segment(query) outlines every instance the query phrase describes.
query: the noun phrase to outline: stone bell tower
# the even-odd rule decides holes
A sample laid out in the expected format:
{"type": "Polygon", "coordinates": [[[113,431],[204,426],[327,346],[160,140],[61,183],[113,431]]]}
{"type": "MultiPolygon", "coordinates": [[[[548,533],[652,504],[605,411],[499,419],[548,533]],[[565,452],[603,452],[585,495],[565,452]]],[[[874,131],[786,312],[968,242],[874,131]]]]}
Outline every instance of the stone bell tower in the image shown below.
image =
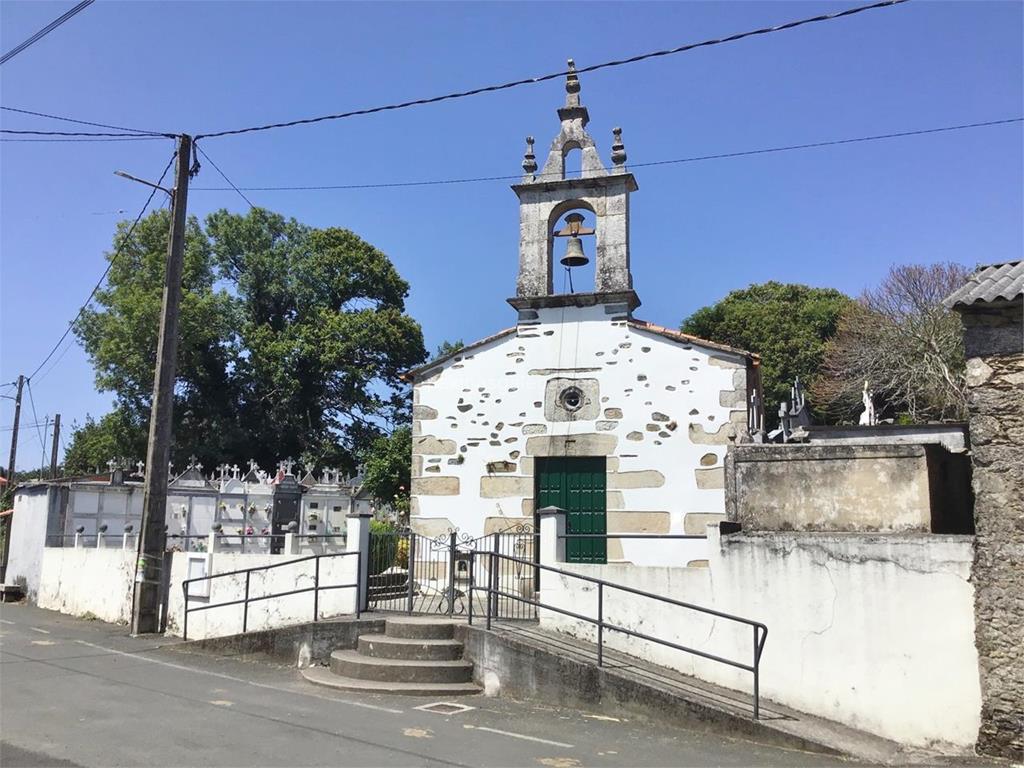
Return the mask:
{"type": "Polygon", "coordinates": [[[580,101],[580,85],[573,61],[569,59],[565,105],[557,111],[561,124],[540,174],[533,149],[534,139],[529,136],[523,163],[524,175],[522,181],[512,187],[519,199],[521,216],[517,296],[508,302],[517,309],[616,303],[626,303],[631,311],[640,304],[632,285],[629,250],[629,194],[638,189],[634,176],[626,168],[626,155],[619,128],[614,128],[610,171],[604,166],[593,139],[586,130],[590,115],[580,101]],[[575,241],[569,248],[579,254],[577,231],[581,234],[594,234],[596,238],[595,290],[589,293],[557,294],[553,292],[554,241],[556,236],[571,235],[575,241]],[[579,231],[578,222],[573,232],[554,230],[561,217],[573,210],[589,211],[595,219],[594,230],[579,231]],[[578,149],[582,154],[581,172],[578,177],[566,178],[566,155],[578,149]]]}

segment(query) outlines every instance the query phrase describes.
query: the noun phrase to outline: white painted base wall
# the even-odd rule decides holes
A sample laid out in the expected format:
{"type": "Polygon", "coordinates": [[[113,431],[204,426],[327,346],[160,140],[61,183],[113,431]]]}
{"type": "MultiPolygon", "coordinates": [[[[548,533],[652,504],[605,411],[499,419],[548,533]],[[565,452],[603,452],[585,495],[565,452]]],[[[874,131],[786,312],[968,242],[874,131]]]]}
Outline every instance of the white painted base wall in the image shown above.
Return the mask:
{"type": "Polygon", "coordinates": [[[91,616],[110,623],[126,623],[130,622],[136,557],[134,549],[110,548],[69,548],[44,547],[40,579],[37,597],[38,607],[76,616],[91,616]]]}
{"type": "MultiPolygon", "coordinates": [[[[924,535],[737,534],[722,537],[709,525],[709,568],[578,565],[554,562],[549,548],[542,557],[546,564],[763,622],[770,628],[761,664],[761,697],[912,746],[928,746],[952,753],[968,751],[974,744],[980,721],[980,688],[974,636],[973,587],[971,583],[972,537],[924,535]]],[[[750,628],[607,588],[604,597],[604,619],[639,632],[751,664],[754,633],[750,628]]],[[[606,630],[607,645],[636,656],[741,691],[752,692],[751,673],[606,630]]],[[[596,587],[581,581],[548,573],[542,574],[541,602],[596,617],[596,587]]],[[[541,611],[541,626],[594,640],[594,626],[548,611],[541,611]]]]}
{"type": "MultiPolygon", "coordinates": [[[[250,602],[246,630],[253,631],[313,621],[314,596],[312,592],[250,602]]],[[[250,598],[312,587],[316,561],[310,559],[288,565],[252,573],[250,577],[250,598]]],[[[188,619],[188,640],[242,633],[243,623],[243,605],[230,606],[190,612],[188,619]]],[[[184,596],[182,585],[187,573],[187,555],[176,552],[172,563],[168,610],[167,634],[182,636],[184,621],[184,596]]],[[[216,552],[212,554],[212,574],[229,572],[266,565],[287,563],[298,558],[291,554],[269,555],[216,552]]],[[[190,608],[242,599],[245,593],[245,574],[238,574],[211,579],[209,597],[191,597],[196,588],[190,585],[190,608]]],[[[319,577],[320,586],[351,584],[356,582],[357,556],[321,558],[319,577]]],[[[331,618],[356,612],[356,589],[322,590],[319,595],[319,618],[331,618]]]]}
{"type": "MultiPolygon", "coordinates": [[[[37,603],[40,607],[75,616],[92,616],[106,622],[128,624],[131,616],[136,556],[134,548],[63,548],[45,547],[43,553],[37,603]]],[[[247,629],[256,630],[313,621],[313,593],[309,592],[250,603],[247,629]]],[[[312,585],[315,567],[313,559],[251,574],[250,593],[252,597],[304,588],[312,585]]],[[[189,639],[228,635],[242,632],[242,605],[236,605],[189,613],[189,639]]],[[[174,553],[171,566],[171,579],[168,606],[167,634],[181,636],[184,613],[182,582],[186,577],[189,553],[174,553]]],[[[298,555],[240,554],[217,551],[208,556],[213,574],[297,560],[298,555]]],[[[322,587],[356,582],[357,556],[321,558],[319,580],[322,587]]],[[[192,607],[240,599],[244,596],[245,576],[237,575],[211,580],[210,597],[194,597],[189,601],[192,607]]],[[[355,612],[356,589],[321,590],[319,597],[319,618],[330,618],[355,612]]]]}

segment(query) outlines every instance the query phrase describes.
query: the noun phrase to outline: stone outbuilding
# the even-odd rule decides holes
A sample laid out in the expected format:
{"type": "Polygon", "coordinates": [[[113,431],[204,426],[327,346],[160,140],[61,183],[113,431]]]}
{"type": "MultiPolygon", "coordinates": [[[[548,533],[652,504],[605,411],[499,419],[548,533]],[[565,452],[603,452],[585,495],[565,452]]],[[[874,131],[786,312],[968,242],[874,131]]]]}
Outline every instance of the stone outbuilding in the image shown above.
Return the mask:
{"type": "Polygon", "coordinates": [[[961,315],[967,364],[976,535],[974,567],[976,635],[982,691],[982,714],[978,742],[979,751],[1018,760],[1024,757],[1024,260],[981,267],[964,286],[947,298],[945,304],[961,315]]]}
{"type": "MultiPolygon", "coordinates": [[[[605,166],[586,127],[589,119],[575,72],[569,72],[565,105],[557,111],[561,127],[540,173],[529,137],[521,182],[512,187],[520,203],[519,267],[516,296],[508,301],[517,313],[516,325],[416,369],[406,375],[414,387],[411,526],[431,536],[451,530],[474,536],[534,523],[535,510],[552,504],[567,509],[569,532],[623,534],[704,534],[708,524],[724,519],[723,462],[728,445],[748,432],[748,404],[758,383],[758,357],[745,351],[705,341],[633,317],[639,302],[630,271],[630,196],[639,186],[628,168],[620,128],[613,131],[610,169],[605,166]],[[585,263],[587,247],[597,256],[592,291],[555,293],[555,242],[567,241],[562,265],[572,269],[585,263]],[[573,152],[581,153],[578,176],[565,171],[573,152]]],[[[705,540],[610,539],[568,541],[568,557],[578,562],[628,561],[646,564],[698,564],[705,556],[705,540]]]]}

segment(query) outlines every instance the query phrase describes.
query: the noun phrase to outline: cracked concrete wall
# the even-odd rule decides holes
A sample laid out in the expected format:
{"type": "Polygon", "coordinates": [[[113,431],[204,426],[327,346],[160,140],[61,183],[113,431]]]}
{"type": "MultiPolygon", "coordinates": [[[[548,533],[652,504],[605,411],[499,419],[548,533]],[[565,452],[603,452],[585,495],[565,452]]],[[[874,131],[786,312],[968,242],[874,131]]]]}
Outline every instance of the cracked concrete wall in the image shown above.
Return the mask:
{"type": "Polygon", "coordinates": [[[974,355],[967,361],[967,381],[970,388],[969,406],[974,476],[976,544],[974,561],[976,633],[983,696],[978,744],[979,751],[1021,761],[1024,757],[1024,501],[1024,356],[1021,352],[1023,334],[1021,305],[1018,301],[1013,312],[970,308],[963,312],[967,352],[974,355]]]}
{"type": "Polygon", "coordinates": [[[85,547],[69,548],[45,547],[43,553],[37,603],[38,607],[80,617],[90,615],[107,622],[124,624],[130,622],[136,557],[135,549],[85,547]]]}
{"type": "MultiPolygon", "coordinates": [[[[765,623],[769,631],[761,663],[761,695],[767,699],[905,744],[957,754],[971,750],[979,724],[980,690],[974,636],[971,536],[780,533],[718,535],[717,526],[708,526],[708,567],[636,567],[622,564],[590,565],[544,562],[557,567],[700,605],[765,623]]],[[[604,620],[650,635],[747,664],[752,663],[753,631],[747,626],[615,590],[604,590],[604,620]]],[[[610,647],[748,694],[752,691],[752,674],[685,653],[606,631],[605,640],[610,647]]],[[[554,575],[541,581],[541,602],[596,617],[596,592],[592,584],[554,575]]],[[[592,640],[593,626],[550,611],[541,611],[541,625],[592,640]]]]}
{"type": "MultiPolygon", "coordinates": [[[[627,324],[625,304],[600,304],[580,307],[523,310],[515,333],[500,337],[425,371],[414,384],[414,401],[420,408],[413,439],[413,527],[423,531],[454,526],[473,536],[483,535],[485,519],[499,517],[533,520],[534,458],[548,456],[607,456],[609,499],[611,533],[629,533],[645,528],[651,515],[659,517],[659,530],[683,534],[688,516],[724,515],[724,493],[717,479],[728,444],[737,437],[736,424],[745,425],[746,358],[675,341],[627,324]],[[573,413],[552,406],[553,399],[575,381],[583,395],[580,407],[573,413]],[[693,430],[715,437],[711,445],[692,438],[693,430]]],[[[622,540],[609,548],[609,557],[645,564],[682,564],[705,557],[704,541],[622,540]]]]}

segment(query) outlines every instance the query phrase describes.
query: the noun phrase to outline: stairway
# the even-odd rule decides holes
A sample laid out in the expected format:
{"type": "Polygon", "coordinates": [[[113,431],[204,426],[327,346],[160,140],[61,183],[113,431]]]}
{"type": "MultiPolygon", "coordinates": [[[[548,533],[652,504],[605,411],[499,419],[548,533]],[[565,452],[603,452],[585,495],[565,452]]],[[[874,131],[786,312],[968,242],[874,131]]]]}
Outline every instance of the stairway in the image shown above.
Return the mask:
{"type": "Polygon", "coordinates": [[[463,644],[454,638],[454,623],[442,620],[414,617],[387,618],[384,634],[368,634],[359,636],[357,650],[336,650],[331,654],[329,667],[310,667],[302,670],[302,674],[309,682],[341,690],[412,695],[464,695],[480,693],[481,688],[472,682],[473,663],[463,660],[463,644]]]}

